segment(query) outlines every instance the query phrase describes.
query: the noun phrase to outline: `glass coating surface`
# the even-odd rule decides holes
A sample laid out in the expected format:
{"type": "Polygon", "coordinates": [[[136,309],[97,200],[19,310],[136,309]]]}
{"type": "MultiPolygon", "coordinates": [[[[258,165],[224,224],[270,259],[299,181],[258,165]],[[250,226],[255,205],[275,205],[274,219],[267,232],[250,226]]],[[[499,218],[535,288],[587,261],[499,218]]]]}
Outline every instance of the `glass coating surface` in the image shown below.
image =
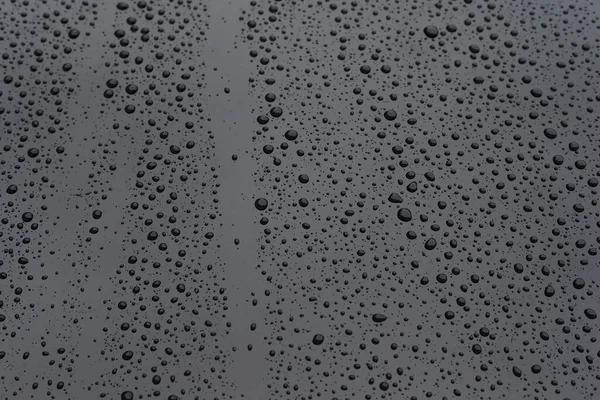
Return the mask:
{"type": "Polygon", "coordinates": [[[600,170],[600,2],[589,0],[473,0],[395,1],[255,0],[56,1],[2,0],[0,27],[0,223],[0,391],[2,399],[406,399],[465,399],[600,400],[599,289],[600,215],[598,189],[600,170]]]}

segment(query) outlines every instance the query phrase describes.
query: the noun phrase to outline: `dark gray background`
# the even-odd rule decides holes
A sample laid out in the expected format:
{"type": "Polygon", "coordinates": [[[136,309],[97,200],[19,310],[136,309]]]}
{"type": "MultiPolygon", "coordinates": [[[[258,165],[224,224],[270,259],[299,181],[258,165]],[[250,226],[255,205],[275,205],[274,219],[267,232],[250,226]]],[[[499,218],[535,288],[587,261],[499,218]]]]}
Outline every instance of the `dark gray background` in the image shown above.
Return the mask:
{"type": "Polygon", "coordinates": [[[2,226],[1,335],[3,398],[119,398],[127,390],[137,398],[336,398],[598,399],[598,322],[584,316],[586,308],[598,311],[597,190],[587,180],[598,176],[597,147],[598,6],[593,2],[474,2],[245,2],[231,1],[130,3],[126,11],[114,3],[4,2],[1,37],[3,77],[1,166],[3,218],[2,226]],[[284,113],[263,126],[256,120],[277,105],[284,113]],[[148,42],[125,21],[133,15],[149,32],[148,42]],[[402,224],[395,215],[400,207],[410,207],[414,220],[402,224]],[[111,99],[103,97],[110,78],[120,81],[111,99]],[[425,26],[436,26],[441,34],[433,40],[423,34],[425,26]],[[123,47],[113,33],[123,28],[130,43],[123,47]],[[438,240],[436,249],[428,252],[422,245],[430,236],[438,240]],[[257,197],[270,201],[265,212],[253,207],[257,197]],[[298,141],[285,140],[287,129],[298,130],[298,141]],[[391,108],[399,114],[395,121],[387,121],[383,114],[391,108]],[[388,202],[390,193],[400,193],[402,205],[388,202]],[[543,135],[548,126],[559,132],[554,140],[543,135]],[[311,343],[316,333],[326,337],[322,346],[311,343]],[[388,316],[382,324],[371,320],[376,312],[388,316]],[[458,307],[455,298],[465,297],[469,310],[458,307]],[[585,279],[585,289],[574,289],[575,278],[585,279]],[[549,284],[557,291],[551,299],[543,294],[549,284]],[[155,243],[146,239],[150,230],[160,233],[155,243]],[[136,95],[124,91],[127,84],[139,86],[136,95]],[[435,281],[440,272],[449,276],[446,284],[435,281]],[[413,180],[420,188],[412,194],[406,187],[413,180]],[[272,104],[264,100],[269,91],[278,97],[272,104]],[[553,164],[554,155],[563,155],[564,165],[553,164]],[[451,322],[443,316],[449,309],[457,314],[451,322]],[[297,205],[302,196],[310,201],[306,209],[297,205]],[[306,185],[297,180],[301,173],[311,177],[306,185]],[[118,53],[125,48],[130,52],[127,63],[118,53]],[[523,274],[515,273],[514,263],[524,264],[523,274]],[[483,326],[492,332],[489,338],[478,334],[483,326]],[[172,144],[182,148],[178,155],[168,152],[172,144]],[[126,350],[134,351],[132,360],[121,359],[126,350]],[[392,146],[402,146],[404,153],[394,156],[392,146]],[[76,39],[67,35],[74,27],[81,32],[76,39]],[[417,240],[406,239],[408,230],[417,232],[417,240]],[[436,181],[428,182],[424,173],[433,171],[436,181]],[[16,194],[6,193],[10,184],[19,186],[16,194]],[[20,226],[25,211],[34,218],[20,226]],[[272,155],[263,152],[264,145],[275,146],[272,155]],[[176,85],[186,84],[180,101],[176,85]],[[391,66],[389,75],[379,71],[383,64],[391,66]],[[124,111],[125,105],[137,106],[131,115],[124,111]],[[585,169],[574,167],[577,160],[585,160],[585,169]]]}

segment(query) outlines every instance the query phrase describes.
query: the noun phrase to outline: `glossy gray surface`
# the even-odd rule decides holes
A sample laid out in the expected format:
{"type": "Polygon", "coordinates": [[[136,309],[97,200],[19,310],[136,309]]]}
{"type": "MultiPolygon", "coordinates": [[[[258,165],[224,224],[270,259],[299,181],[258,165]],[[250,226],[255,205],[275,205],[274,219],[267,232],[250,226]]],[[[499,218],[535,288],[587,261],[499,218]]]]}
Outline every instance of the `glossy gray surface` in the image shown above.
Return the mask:
{"type": "Polygon", "coordinates": [[[159,1],[127,2],[3,2],[1,11],[0,172],[2,209],[0,279],[0,382],[4,398],[215,399],[599,399],[598,290],[598,146],[599,3],[591,1],[446,1],[442,2],[374,1],[159,1]]]}

